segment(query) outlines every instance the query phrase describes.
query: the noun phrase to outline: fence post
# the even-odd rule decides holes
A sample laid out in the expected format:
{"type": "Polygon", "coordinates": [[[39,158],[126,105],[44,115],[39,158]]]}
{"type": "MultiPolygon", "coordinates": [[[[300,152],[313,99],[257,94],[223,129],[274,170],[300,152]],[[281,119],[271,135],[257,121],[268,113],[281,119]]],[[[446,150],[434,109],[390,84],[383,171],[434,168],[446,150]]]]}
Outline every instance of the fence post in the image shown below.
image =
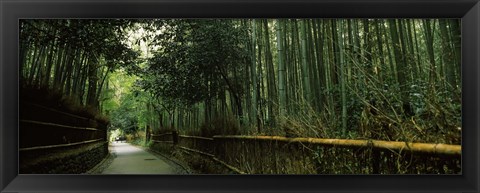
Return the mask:
{"type": "Polygon", "coordinates": [[[145,144],[144,145],[146,146],[150,140],[151,134],[150,135],[151,131],[150,133],[150,128],[147,124],[145,131],[146,129],[145,134],[145,144]]]}
{"type": "Polygon", "coordinates": [[[176,131],[172,131],[172,140],[174,145],[177,145],[178,143],[178,132],[176,131]]]}
{"type": "Polygon", "coordinates": [[[214,137],[216,136],[212,136],[213,141],[212,141],[211,145],[212,143],[212,150],[211,150],[213,155],[218,158],[218,154],[217,151],[218,151],[216,147],[217,147],[218,140],[219,139],[214,137]]]}
{"type": "Polygon", "coordinates": [[[373,158],[372,163],[373,161],[372,166],[372,173],[375,174],[379,174],[380,172],[380,161],[381,157],[380,159],[380,154],[379,150],[372,147],[372,155],[371,157],[373,158]]]}

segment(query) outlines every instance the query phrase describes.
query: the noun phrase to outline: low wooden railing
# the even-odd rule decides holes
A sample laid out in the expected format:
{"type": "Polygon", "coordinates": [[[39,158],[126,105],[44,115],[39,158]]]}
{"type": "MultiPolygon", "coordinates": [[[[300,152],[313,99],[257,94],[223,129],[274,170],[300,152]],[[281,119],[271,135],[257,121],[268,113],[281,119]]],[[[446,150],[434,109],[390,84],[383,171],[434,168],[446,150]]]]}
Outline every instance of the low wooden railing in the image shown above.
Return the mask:
{"type": "Polygon", "coordinates": [[[74,125],[78,127],[92,127],[103,130],[106,130],[107,125],[99,123],[93,119],[84,117],[69,113],[60,111],[56,109],[37,104],[24,101],[21,101],[20,104],[21,105],[19,114],[22,119],[26,120],[30,120],[43,122],[54,123],[64,125],[74,125]]]}
{"type": "Polygon", "coordinates": [[[65,145],[84,142],[98,139],[105,141],[107,136],[106,130],[102,130],[94,128],[86,127],[81,127],[45,122],[29,120],[20,120],[19,129],[20,129],[19,136],[20,142],[19,144],[21,149],[38,147],[47,146],[55,147],[55,145],[65,145]]]}
{"type": "Polygon", "coordinates": [[[21,101],[22,108],[20,113],[19,128],[19,145],[21,149],[29,148],[32,149],[43,149],[39,147],[60,147],[63,145],[68,145],[85,142],[98,139],[107,140],[107,135],[106,126],[98,123],[95,120],[68,113],[62,112],[51,108],[36,104],[21,101]]]}
{"type": "Polygon", "coordinates": [[[43,146],[31,147],[25,148],[21,148],[18,150],[22,152],[26,151],[39,150],[50,149],[57,148],[68,147],[81,145],[88,144],[92,143],[99,142],[103,141],[103,139],[94,139],[96,140],[91,140],[79,142],[63,144],[53,145],[43,146]]]}
{"type": "Polygon", "coordinates": [[[271,141],[275,141],[291,143],[317,144],[327,146],[331,146],[351,148],[371,147],[373,148],[390,150],[401,151],[410,151],[413,153],[427,153],[431,154],[454,155],[461,155],[461,145],[438,144],[422,143],[404,142],[392,141],[370,140],[335,139],[309,138],[290,138],[278,136],[214,136],[214,138],[231,139],[258,140],[271,141]]]}
{"type": "Polygon", "coordinates": [[[186,151],[194,152],[210,157],[225,166],[238,173],[267,174],[333,174],[337,173],[346,174],[433,174],[441,173],[456,174],[461,173],[461,145],[419,143],[391,141],[371,140],[336,139],[306,138],[290,138],[278,136],[215,136],[211,138],[178,135],[178,143],[174,143],[176,134],[164,134],[163,140],[186,151]]]}
{"type": "Polygon", "coordinates": [[[108,154],[107,130],[106,125],[99,123],[95,120],[64,112],[40,105],[21,101],[21,107],[19,125],[19,151],[20,173],[48,173],[52,172],[71,173],[75,173],[82,172],[95,164],[108,154]],[[74,167],[61,169],[62,165],[53,164],[57,162],[67,162],[70,164],[85,164],[81,167],[74,167]]]}
{"type": "Polygon", "coordinates": [[[214,151],[213,138],[210,138],[195,136],[179,135],[178,138],[178,145],[185,147],[186,147],[210,154],[214,154],[214,151]]]}

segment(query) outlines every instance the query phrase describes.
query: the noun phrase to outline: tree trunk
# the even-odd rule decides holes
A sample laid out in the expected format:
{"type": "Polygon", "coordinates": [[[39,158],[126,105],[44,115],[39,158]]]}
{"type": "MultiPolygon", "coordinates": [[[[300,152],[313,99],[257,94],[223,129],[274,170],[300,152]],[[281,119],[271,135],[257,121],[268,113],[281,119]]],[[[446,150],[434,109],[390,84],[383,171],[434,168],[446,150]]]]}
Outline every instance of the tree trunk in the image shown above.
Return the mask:
{"type": "Polygon", "coordinates": [[[307,61],[307,41],[305,25],[305,19],[302,19],[300,25],[301,45],[301,55],[303,78],[303,87],[304,95],[303,97],[306,102],[305,104],[309,105],[311,101],[310,92],[310,86],[309,67],[307,61]]]}
{"type": "Polygon", "coordinates": [[[285,76],[286,76],[285,71],[284,55],[283,34],[284,34],[283,23],[284,21],[281,19],[277,19],[276,32],[277,30],[277,39],[278,61],[278,76],[279,104],[279,115],[282,117],[286,115],[286,106],[285,76]]]}
{"type": "Polygon", "coordinates": [[[337,28],[338,36],[338,43],[337,41],[338,46],[340,67],[340,77],[341,91],[342,111],[342,116],[341,120],[342,124],[341,130],[342,132],[342,136],[346,137],[347,123],[347,114],[346,87],[346,83],[345,72],[345,67],[343,43],[343,20],[341,19],[337,22],[339,22],[339,27],[337,28]]]}
{"type": "Polygon", "coordinates": [[[253,90],[252,97],[251,113],[252,115],[250,120],[253,125],[256,125],[257,113],[257,109],[258,103],[257,98],[258,94],[257,85],[257,78],[256,67],[257,69],[256,62],[256,54],[255,56],[256,50],[256,20],[252,20],[252,50],[251,48],[252,61],[250,71],[251,71],[252,87],[253,90]]]}

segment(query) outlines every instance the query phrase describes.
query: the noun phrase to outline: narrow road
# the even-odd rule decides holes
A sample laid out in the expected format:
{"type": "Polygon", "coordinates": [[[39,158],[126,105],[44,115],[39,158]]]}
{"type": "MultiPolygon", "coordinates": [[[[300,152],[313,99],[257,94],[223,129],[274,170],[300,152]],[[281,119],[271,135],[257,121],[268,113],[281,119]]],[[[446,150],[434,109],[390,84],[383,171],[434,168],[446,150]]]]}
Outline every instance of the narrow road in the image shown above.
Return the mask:
{"type": "Polygon", "coordinates": [[[114,158],[110,165],[103,170],[102,174],[178,174],[178,168],[173,166],[156,156],[140,148],[134,146],[127,143],[112,143],[109,147],[112,154],[113,154],[114,158]]]}

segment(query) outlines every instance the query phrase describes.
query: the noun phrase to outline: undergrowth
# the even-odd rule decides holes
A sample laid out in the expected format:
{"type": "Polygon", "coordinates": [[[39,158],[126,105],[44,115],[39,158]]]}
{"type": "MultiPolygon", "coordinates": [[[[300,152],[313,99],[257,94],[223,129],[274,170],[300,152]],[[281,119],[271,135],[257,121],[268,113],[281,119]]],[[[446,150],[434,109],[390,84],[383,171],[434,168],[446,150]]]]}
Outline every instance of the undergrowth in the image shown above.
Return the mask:
{"type": "Polygon", "coordinates": [[[39,87],[28,85],[29,84],[19,83],[21,84],[19,95],[20,103],[23,101],[37,104],[58,110],[64,112],[70,113],[79,116],[95,120],[100,123],[106,126],[110,123],[109,118],[100,112],[95,107],[88,105],[82,105],[76,97],[64,95],[64,93],[57,89],[54,89],[43,86],[39,87]]]}

